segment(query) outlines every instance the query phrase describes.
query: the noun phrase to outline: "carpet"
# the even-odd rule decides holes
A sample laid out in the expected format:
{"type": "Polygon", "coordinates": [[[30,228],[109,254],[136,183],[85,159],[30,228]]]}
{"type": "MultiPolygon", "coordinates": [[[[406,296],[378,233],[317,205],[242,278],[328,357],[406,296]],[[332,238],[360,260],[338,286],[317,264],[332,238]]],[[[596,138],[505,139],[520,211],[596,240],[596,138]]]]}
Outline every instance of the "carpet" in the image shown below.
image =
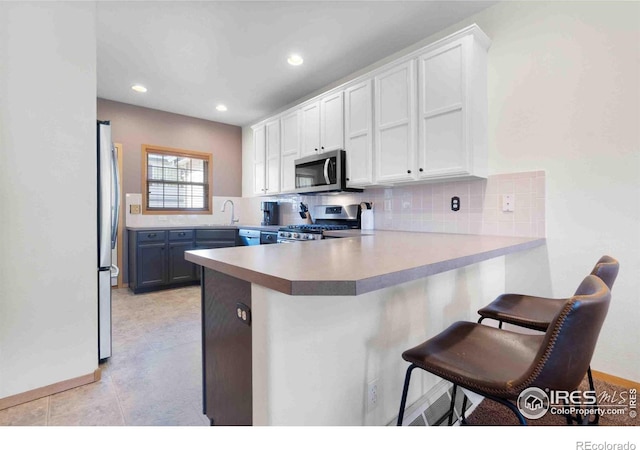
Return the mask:
{"type": "MultiPolygon", "coordinates": [[[[629,402],[630,388],[614,385],[597,379],[594,382],[599,404],[603,404],[604,399],[609,399],[609,404],[621,402],[628,406],[624,414],[602,414],[599,420],[598,426],[640,426],[640,417],[632,417],[634,413],[630,413],[629,402]]],[[[500,426],[513,425],[519,425],[517,418],[507,407],[490,400],[484,399],[467,418],[467,425],[496,425],[500,426]]],[[[567,426],[566,418],[562,415],[548,413],[539,419],[527,419],[529,426],[567,426]]],[[[583,390],[588,390],[588,385],[585,379],[579,388],[583,390]]]]}

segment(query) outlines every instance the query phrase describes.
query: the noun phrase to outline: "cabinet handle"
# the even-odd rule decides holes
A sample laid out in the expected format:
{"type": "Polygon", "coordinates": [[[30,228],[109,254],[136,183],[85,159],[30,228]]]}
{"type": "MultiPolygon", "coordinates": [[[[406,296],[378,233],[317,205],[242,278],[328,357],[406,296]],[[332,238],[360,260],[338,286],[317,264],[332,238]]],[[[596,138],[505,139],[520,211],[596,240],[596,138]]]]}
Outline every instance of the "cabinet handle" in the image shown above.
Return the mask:
{"type": "Polygon", "coordinates": [[[324,147],[322,145],[321,149],[324,150],[324,147]]]}
{"type": "Polygon", "coordinates": [[[316,151],[318,151],[318,148],[313,149],[316,151]]]}
{"type": "Polygon", "coordinates": [[[346,181],[350,181],[350,178],[346,178],[346,181]]]}
{"type": "Polygon", "coordinates": [[[407,173],[410,174],[411,174],[411,170],[407,170],[407,173]]]}
{"type": "Polygon", "coordinates": [[[185,232],[181,232],[180,231],[179,236],[184,236],[185,234],[185,232]]]}
{"type": "Polygon", "coordinates": [[[156,237],[156,233],[150,233],[149,235],[148,233],[148,238],[151,238],[156,237]]]}
{"type": "Polygon", "coordinates": [[[419,171],[422,172],[423,172],[423,168],[419,168],[419,171]]]}

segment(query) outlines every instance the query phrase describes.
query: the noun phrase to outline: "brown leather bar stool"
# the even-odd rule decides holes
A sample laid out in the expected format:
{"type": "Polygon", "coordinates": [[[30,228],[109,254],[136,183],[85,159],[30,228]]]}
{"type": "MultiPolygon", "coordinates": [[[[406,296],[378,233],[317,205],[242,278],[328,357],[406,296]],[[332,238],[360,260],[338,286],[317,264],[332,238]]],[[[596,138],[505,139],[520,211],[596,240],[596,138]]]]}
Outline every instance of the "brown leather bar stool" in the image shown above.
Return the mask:
{"type": "MultiPolygon", "coordinates": [[[[402,424],[411,373],[417,367],[453,383],[454,391],[459,386],[507,406],[518,418],[521,424],[527,425],[526,419],[514,403],[522,392],[529,388],[572,391],[578,387],[590,363],[600,331],[608,310],[611,294],[605,283],[597,276],[589,275],[582,282],[573,296],[565,301],[543,334],[524,334],[470,322],[456,322],[443,332],[402,354],[403,359],[411,363],[406,373],[397,425],[402,424]]],[[[464,423],[464,409],[462,418],[464,423]]]]}
{"type": "MultiPolygon", "coordinates": [[[[563,306],[567,299],[548,298],[516,294],[503,294],[477,312],[481,316],[478,323],[488,318],[499,322],[499,329],[505,323],[540,331],[545,331],[557,313],[563,306]]],[[[600,277],[611,291],[618,274],[619,268],[619,261],[607,255],[600,257],[590,274],[600,277]]],[[[588,367],[587,372],[590,389],[595,391],[591,369],[588,367]]],[[[592,423],[597,423],[600,417],[596,414],[592,423]]]]}

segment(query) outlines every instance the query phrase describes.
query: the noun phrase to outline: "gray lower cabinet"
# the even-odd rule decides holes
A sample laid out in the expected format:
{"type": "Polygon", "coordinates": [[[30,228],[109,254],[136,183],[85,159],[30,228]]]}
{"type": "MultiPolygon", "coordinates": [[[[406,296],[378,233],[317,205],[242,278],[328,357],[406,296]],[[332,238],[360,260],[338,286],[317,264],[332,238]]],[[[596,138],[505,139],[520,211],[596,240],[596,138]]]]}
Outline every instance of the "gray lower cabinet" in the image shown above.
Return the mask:
{"type": "Polygon", "coordinates": [[[184,252],[188,250],[236,246],[237,229],[208,229],[156,230],[150,230],[128,230],[129,242],[128,248],[129,268],[129,288],[135,293],[149,292],[155,290],[197,284],[200,279],[200,268],[184,259],[184,252]]]}

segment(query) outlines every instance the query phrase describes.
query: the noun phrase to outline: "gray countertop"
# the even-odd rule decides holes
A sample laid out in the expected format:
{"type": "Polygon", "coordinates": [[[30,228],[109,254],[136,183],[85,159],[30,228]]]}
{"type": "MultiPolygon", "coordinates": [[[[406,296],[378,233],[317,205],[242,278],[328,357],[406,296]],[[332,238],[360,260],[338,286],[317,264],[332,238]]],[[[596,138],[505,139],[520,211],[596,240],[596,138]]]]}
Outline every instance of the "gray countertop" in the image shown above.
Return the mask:
{"type": "Polygon", "coordinates": [[[184,256],[189,261],[217,271],[291,295],[356,295],[384,288],[504,255],[537,247],[545,244],[545,238],[528,238],[371,230],[348,230],[326,233],[331,236],[343,238],[284,244],[187,251],[184,256]]]}

